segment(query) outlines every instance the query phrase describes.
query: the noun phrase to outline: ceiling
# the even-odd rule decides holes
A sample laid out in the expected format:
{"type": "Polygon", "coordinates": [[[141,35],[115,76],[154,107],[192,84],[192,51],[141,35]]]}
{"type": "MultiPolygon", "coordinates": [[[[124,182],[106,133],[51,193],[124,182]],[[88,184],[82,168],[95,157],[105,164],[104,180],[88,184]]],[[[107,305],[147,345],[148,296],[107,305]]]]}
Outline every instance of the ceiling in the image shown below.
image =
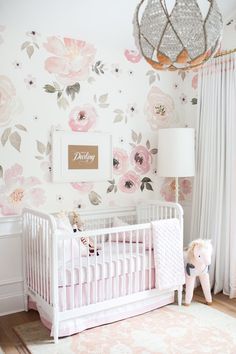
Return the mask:
{"type": "MultiPolygon", "coordinates": [[[[0,23],[18,31],[24,31],[35,30],[45,35],[58,35],[67,36],[84,39],[108,48],[135,48],[132,32],[133,32],[132,22],[134,11],[140,0],[52,0],[48,1],[28,0],[23,0],[19,1],[13,0],[0,0],[0,23]]],[[[230,15],[236,11],[236,0],[216,0],[223,15],[224,22],[229,19],[230,15]]],[[[207,0],[198,0],[199,5],[201,10],[206,13],[207,7],[209,3],[207,0]]],[[[170,10],[176,0],[166,0],[167,6],[170,10]]]]}

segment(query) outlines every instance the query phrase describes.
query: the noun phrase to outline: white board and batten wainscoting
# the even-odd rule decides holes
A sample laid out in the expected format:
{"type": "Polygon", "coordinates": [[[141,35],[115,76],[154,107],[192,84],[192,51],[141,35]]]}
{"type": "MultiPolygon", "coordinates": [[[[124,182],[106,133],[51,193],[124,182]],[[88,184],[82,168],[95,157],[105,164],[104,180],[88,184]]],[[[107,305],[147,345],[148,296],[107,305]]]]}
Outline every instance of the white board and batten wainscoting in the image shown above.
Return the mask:
{"type": "MultiPolygon", "coordinates": [[[[24,296],[23,273],[23,253],[22,230],[22,222],[20,216],[10,216],[8,217],[0,217],[0,316],[7,314],[24,311],[24,296]]],[[[191,203],[187,203],[183,206],[184,212],[184,240],[185,246],[189,241],[189,237],[191,213],[191,203]]]]}
{"type": "Polygon", "coordinates": [[[23,272],[22,239],[22,226],[21,217],[12,216],[8,217],[0,217],[0,315],[18,312],[24,310],[23,285],[23,272]]]}

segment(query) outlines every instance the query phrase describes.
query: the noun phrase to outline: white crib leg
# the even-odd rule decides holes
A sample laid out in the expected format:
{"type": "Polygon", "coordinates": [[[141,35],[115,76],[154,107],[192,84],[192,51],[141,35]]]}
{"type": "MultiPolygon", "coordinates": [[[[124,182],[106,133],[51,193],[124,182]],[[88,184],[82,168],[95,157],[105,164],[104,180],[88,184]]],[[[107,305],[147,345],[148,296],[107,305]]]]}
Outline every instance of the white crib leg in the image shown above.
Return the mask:
{"type": "Polygon", "coordinates": [[[54,343],[57,344],[58,342],[58,323],[54,325],[53,329],[53,333],[54,343]]]}
{"type": "Polygon", "coordinates": [[[24,295],[24,309],[27,313],[28,311],[28,295],[26,292],[24,295]]]}
{"type": "Polygon", "coordinates": [[[52,327],[52,332],[54,340],[54,343],[57,344],[58,342],[59,328],[59,324],[57,318],[59,317],[56,315],[54,315],[52,327]]]}
{"type": "Polygon", "coordinates": [[[181,306],[182,304],[182,296],[183,286],[181,286],[183,285],[179,286],[177,291],[178,293],[178,305],[181,306]]]}

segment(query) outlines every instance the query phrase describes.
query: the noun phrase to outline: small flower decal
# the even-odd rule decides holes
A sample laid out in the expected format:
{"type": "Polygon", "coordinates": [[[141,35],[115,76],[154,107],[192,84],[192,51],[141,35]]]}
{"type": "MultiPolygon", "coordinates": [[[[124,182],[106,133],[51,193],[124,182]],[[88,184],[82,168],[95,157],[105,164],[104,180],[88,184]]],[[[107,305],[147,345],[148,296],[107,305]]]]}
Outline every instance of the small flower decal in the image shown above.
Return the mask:
{"type": "Polygon", "coordinates": [[[119,175],[123,174],[127,171],[128,167],[128,156],[127,152],[123,149],[118,148],[114,148],[113,151],[113,172],[115,175],[119,175]]]}
{"type": "Polygon", "coordinates": [[[13,64],[14,68],[17,69],[21,69],[22,67],[22,63],[18,61],[14,61],[13,64]]]}
{"type": "Polygon", "coordinates": [[[111,72],[114,76],[119,77],[121,75],[122,71],[119,65],[120,64],[112,64],[111,68],[111,72]]]}
{"type": "Polygon", "coordinates": [[[26,85],[26,86],[28,89],[35,88],[36,86],[36,77],[35,79],[32,75],[28,75],[27,78],[24,79],[24,81],[26,85]]]}
{"type": "Polygon", "coordinates": [[[187,96],[184,94],[183,93],[180,97],[180,100],[182,104],[186,104],[187,102],[187,96]]]}
{"type": "Polygon", "coordinates": [[[134,50],[130,50],[126,49],[124,53],[125,56],[127,60],[133,63],[138,63],[141,59],[142,57],[138,51],[134,50]]]}
{"type": "Polygon", "coordinates": [[[34,30],[26,32],[26,35],[32,39],[34,40],[38,38],[40,35],[39,33],[34,30]]]}
{"type": "Polygon", "coordinates": [[[134,102],[133,104],[128,104],[126,111],[128,115],[132,117],[138,113],[137,106],[134,102]]]}
{"type": "Polygon", "coordinates": [[[85,104],[82,106],[76,106],[71,112],[69,116],[69,124],[70,128],[74,131],[87,131],[91,129],[95,125],[97,117],[97,114],[94,108],[91,104],[85,104]]]}
{"type": "Polygon", "coordinates": [[[123,192],[128,193],[134,193],[139,189],[140,181],[140,177],[133,171],[128,171],[127,173],[122,176],[119,180],[118,184],[118,188],[123,192]]]}

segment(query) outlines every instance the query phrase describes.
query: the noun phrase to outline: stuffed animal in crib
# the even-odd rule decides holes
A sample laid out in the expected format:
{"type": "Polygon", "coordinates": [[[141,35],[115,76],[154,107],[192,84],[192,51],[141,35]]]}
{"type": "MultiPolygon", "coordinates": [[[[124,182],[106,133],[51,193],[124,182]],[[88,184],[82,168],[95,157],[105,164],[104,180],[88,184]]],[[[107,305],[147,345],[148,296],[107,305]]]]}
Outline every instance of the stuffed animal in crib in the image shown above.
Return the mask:
{"type": "MultiPolygon", "coordinates": [[[[73,211],[71,216],[72,220],[72,226],[74,233],[79,232],[84,230],[84,222],[82,221],[80,216],[78,212],[74,211],[73,211]]],[[[95,253],[95,248],[93,242],[90,238],[81,237],[81,240],[84,245],[89,248],[89,256],[94,255],[95,253]]],[[[99,255],[98,251],[96,252],[96,253],[98,257],[99,255]]],[[[97,246],[97,251],[98,249],[98,247],[97,246]]]]}
{"type": "Polygon", "coordinates": [[[209,267],[211,263],[212,249],[212,245],[210,240],[197,239],[191,242],[188,247],[184,254],[185,262],[185,273],[186,285],[185,304],[186,306],[190,305],[193,296],[195,281],[196,277],[200,277],[199,278],[202,288],[207,304],[211,304],[212,300],[209,277],[209,267]]]}

